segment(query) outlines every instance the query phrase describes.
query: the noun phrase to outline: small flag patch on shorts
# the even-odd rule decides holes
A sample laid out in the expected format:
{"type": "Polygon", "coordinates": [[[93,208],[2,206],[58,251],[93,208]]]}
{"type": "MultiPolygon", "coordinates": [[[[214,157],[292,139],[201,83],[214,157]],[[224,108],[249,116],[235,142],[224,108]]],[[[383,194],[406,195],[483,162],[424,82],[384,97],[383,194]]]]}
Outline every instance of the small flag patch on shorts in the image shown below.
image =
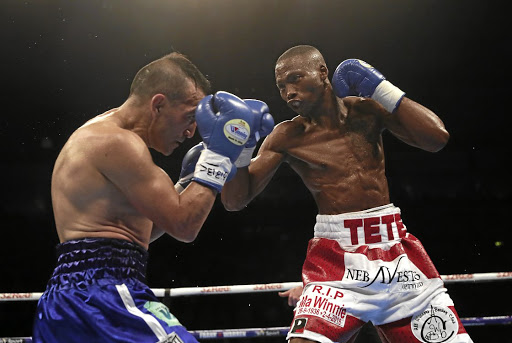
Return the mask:
{"type": "Polygon", "coordinates": [[[307,322],[307,318],[299,318],[295,319],[293,327],[291,331],[291,333],[303,333],[307,322]]]}
{"type": "Polygon", "coordinates": [[[144,308],[150,312],[157,318],[165,322],[169,327],[174,326],[182,326],[178,320],[169,310],[167,306],[162,303],[158,302],[149,301],[144,304],[144,308]]]}

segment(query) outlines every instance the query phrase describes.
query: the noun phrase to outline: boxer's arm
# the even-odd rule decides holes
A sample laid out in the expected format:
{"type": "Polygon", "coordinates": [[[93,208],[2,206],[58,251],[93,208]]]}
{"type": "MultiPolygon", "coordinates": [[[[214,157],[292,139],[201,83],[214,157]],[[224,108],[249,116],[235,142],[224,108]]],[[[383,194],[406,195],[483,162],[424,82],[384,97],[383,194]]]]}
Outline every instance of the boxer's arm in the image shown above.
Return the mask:
{"type": "Polygon", "coordinates": [[[263,142],[256,157],[252,159],[250,165],[246,167],[239,168],[234,178],[225,184],[221,194],[221,200],[226,210],[231,211],[238,211],[243,209],[254,198],[263,191],[285,158],[285,153],[281,150],[283,146],[283,142],[281,142],[286,136],[283,131],[283,125],[278,125],[274,130],[263,142]]]}
{"type": "MultiPolygon", "coordinates": [[[[165,231],[159,228],[155,225],[153,223],[153,225],[150,238],[150,243],[154,242],[165,234],[165,231]]],[[[180,193],[184,190],[179,184],[176,184],[174,187],[177,192],[180,193]]]]}
{"type": "Polygon", "coordinates": [[[387,80],[382,74],[369,64],[359,59],[349,59],[342,62],[335,70],[332,80],[333,89],[336,95],[341,98],[351,95],[356,95],[375,100],[366,102],[367,106],[372,107],[372,103],[379,108],[375,112],[383,117],[383,126],[400,139],[408,144],[425,150],[434,152],[443,148],[447,143],[449,135],[439,117],[430,110],[406,97],[404,92],[387,80]]]}
{"type": "Polygon", "coordinates": [[[137,211],[152,221],[157,228],[169,234],[180,241],[189,242],[193,241],[199,232],[211,209],[215,200],[217,192],[210,188],[194,182],[180,195],[174,188],[174,184],[165,172],[155,165],[149,151],[142,140],[137,135],[124,133],[122,134],[109,135],[109,142],[99,146],[93,162],[101,173],[111,182],[117,186],[127,199],[137,211]]]}
{"type": "Polygon", "coordinates": [[[417,147],[430,152],[436,152],[442,149],[447,143],[449,138],[449,134],[442,121],[434,112],[418,103],[406,97],[405,96],[397,108],[394,113],[384,113],[384,127],[390,131],[395,136],[409,145],[417,147]]]}

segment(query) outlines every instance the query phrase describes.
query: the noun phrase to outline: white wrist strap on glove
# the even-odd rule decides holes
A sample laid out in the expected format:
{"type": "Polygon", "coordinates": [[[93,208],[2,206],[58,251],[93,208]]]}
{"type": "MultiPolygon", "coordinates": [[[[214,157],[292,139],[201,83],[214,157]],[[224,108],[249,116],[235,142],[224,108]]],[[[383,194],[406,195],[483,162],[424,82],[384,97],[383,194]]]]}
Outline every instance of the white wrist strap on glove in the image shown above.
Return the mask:
{"type": "Polygon", "coordinates": [[[390,82],[384,79],[377,87],[371,97],[374,100],[380,103],[387,111],[392,113],[398,106],[400,102],[405,94],[404,92],[390,82]]]}
{"type": "Polygon", "coordinates": [[[251,162],[252,156],[256,146],[249,148],[244,148],[238,158],[235,162],[235,167],[240,168],[248,166],[251,162]]]}
{"type": "Polygon", "coordinates": [[[195,168],[193,180],[203,183],[216,189],[220,192],[232,168],[232,164],[229,158],[207,149],[204,149],[201,153],[195,168]]]}

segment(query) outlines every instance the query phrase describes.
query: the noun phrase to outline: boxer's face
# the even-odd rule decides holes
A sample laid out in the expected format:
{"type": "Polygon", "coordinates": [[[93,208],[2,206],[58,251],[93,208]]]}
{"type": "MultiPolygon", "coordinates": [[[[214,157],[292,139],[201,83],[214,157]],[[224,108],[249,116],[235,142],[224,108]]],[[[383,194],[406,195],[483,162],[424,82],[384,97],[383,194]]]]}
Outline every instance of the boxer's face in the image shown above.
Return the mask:
{"type": "Polygon", "coordinates": [[[302,116],[309,117],[311,113],[315,108],[319,101],[320,97],[324,90],[324,84],[321,71],[310,64],[304,62],[298,57],[293,57],[277,62],[275,69],[276,84],[279,90],[281,97],[293,111],[302,116]]]}
{"type": "Polygon", "coordinates": [[[205,95],[202,91],[196,88],[193,82],[189,80],[186,85],[186,89],[182,98],[174,100],[169,100],[166,96],[156,108],[152,123],[150,127],[150,139],[151,147],[165,155],[169,156],[184,140],[193,136],[196,128],[195,111],[199,102],[205,95]]]}

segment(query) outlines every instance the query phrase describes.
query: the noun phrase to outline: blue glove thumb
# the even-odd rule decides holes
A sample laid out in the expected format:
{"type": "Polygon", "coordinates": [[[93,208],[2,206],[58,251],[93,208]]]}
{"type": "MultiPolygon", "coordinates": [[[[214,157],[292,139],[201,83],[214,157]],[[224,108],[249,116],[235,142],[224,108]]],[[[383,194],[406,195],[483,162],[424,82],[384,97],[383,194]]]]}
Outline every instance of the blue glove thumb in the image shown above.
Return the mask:
{"type": "Polygon", "coordinates": [[[254,147],[261,138],[266,136],[271,133],[274,127],[274,120],[272,116],[269,112],[268,105],[264,102],[259,100],[253,99],[244,99],[244,101],[252,110],[254,114],[253,129],[249,138],[249,139],[245,145],[246,148],[254,147]]]}

